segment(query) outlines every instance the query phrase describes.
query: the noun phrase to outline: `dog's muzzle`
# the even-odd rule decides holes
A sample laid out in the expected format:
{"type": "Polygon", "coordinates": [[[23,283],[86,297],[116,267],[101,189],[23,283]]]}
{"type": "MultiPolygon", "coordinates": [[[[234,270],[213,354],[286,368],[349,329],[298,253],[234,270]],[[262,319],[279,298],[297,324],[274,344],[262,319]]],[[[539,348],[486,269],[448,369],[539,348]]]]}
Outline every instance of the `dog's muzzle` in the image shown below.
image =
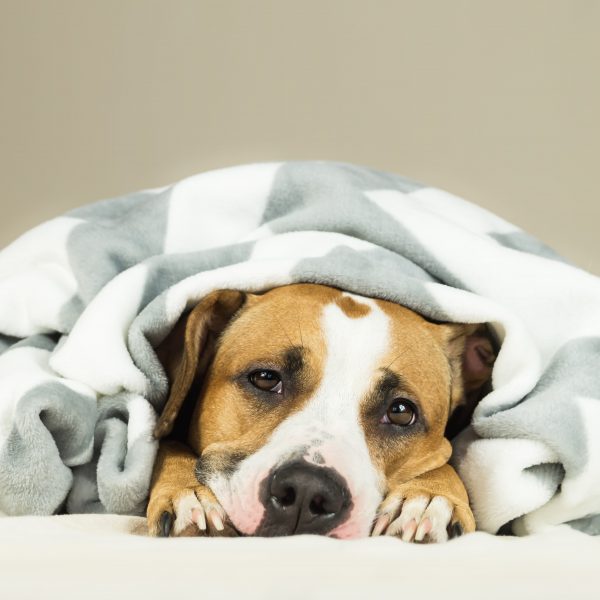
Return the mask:
{"type": "Polygon", "coordinates": [[[302,534],[326,534],[345,521],[349,515],[352,505],[350,492],[343,478],[334,469],[316,466],[305,461],[301,460],[284,464],[270,472],[262,484],[261,501],[265,508],[265,515],[256,532],[257,536],[278,536],[302,534]]]}

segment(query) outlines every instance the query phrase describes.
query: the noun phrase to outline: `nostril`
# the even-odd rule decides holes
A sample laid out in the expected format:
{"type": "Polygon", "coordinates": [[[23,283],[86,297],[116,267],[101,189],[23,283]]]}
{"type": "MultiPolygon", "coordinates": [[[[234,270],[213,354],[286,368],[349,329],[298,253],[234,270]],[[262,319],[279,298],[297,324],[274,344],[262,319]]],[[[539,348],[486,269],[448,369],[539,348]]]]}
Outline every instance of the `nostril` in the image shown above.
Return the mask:
{"type": "Polygon", "coordinates": [[[273,501],[280,505],[284,507],[288,507],[294,504],[296,499],[296,493],[294,487],[287,487],[283,490],[283,494],[272,495],[273,501]]]}
{"type": "Polygon", "coordinates": [[[294,488],[288,486],[285,490],[285,494],[284,496],[280,498],[280,503],[284,506],[289,506],[295,503],[296,495],[294,488]]]}
{"type": "Polygon", "coordinates": [[[314,515],[323,515],[328,514],[329,511],[325,508],[325,500],[321,494],[316,494],[312,499],[309,505],[310,512],[314,515]]]}

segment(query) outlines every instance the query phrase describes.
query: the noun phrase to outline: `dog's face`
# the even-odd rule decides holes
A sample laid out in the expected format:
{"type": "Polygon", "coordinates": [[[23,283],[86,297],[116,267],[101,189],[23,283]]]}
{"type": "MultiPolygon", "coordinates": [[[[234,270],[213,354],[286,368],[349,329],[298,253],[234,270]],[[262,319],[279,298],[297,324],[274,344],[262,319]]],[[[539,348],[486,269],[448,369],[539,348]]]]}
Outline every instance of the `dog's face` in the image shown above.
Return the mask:
{"type": "MultiPolygon", "coordinates": [[[[286,535],[296,533],[320,533],[342,538],[368,535],[377,508],[392,481],[407,481],[446,462],[452,449],[443,434],[451,411],[464,396],[465,341],[474,328],[461,325],[431,323],[414,312],[397,304],[355,296],[326,286],[302,284],[277,288],[260,296],[223,291],[197,307],[187,320],[181,365],[159,428],[168,429],[193,380],[201,379],[187,440],[200,456],[196,470],[197,479],[212,489],[237,531],[247,535],[286,535]]],[[[475,359],[475,371],[482,364],[475,359]]]]}

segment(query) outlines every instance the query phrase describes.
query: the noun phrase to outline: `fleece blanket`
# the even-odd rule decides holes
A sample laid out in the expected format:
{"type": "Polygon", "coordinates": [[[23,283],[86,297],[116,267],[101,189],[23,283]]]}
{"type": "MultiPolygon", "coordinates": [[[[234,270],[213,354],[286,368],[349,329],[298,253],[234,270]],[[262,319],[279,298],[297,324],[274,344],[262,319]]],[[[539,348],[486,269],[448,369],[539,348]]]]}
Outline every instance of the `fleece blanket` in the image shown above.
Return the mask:
{"type": "Polygon", "coordinates": [[[294,282],[320,282],[360,294],[396,301],[438,321],[490,322],[502,344],[493,372],[493,389],[477,407],[471,426],[454,441],[453,462],[467,487],[479,528],[492,533],[507,525],[516,533],[533,532],[551,524],[566,523],[592,534],[600,530],[600,279],[568,263],[545,245],[495,215],[446,192],[393,175],[351,165],[322,162],[294,162],[242,166],[193,176],[166,188],[145,191],[83,207],[34,228],[0,252],[0,329],[3,352],[0,356],[0,510],[12,515],[93,512],[143,514],[157,444],[150,432],[167,395],[168,382],[154,351],[183,313],[211,290],[229,288],[258,292],[294,282]]]}

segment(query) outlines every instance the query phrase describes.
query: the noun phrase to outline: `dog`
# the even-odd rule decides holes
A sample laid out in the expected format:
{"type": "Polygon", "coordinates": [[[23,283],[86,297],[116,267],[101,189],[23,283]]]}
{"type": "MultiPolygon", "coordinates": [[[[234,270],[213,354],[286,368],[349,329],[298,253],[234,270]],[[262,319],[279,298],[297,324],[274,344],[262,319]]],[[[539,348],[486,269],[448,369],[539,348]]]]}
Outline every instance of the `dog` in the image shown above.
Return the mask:
{"type": "Polygon", "coordinates": [[[476,529],[464,484],[449,464],[450,438],[468,423],[477,401],[490,390],[491,371],[499,347],[487,325],[434,322],[405,307],[388,301],[363,297],[318,284],[293,284],[256,294],[230,290],[216,291],[203,298],[177,325],[156,351],[171,382],[170,394],[155,429],[155,437],[161,440],[153,474],[147,511],[149,531],[154,536],[278,536],[308,533],[343,538],[390,534],[409,542],[440,542],[476,529]]]}

